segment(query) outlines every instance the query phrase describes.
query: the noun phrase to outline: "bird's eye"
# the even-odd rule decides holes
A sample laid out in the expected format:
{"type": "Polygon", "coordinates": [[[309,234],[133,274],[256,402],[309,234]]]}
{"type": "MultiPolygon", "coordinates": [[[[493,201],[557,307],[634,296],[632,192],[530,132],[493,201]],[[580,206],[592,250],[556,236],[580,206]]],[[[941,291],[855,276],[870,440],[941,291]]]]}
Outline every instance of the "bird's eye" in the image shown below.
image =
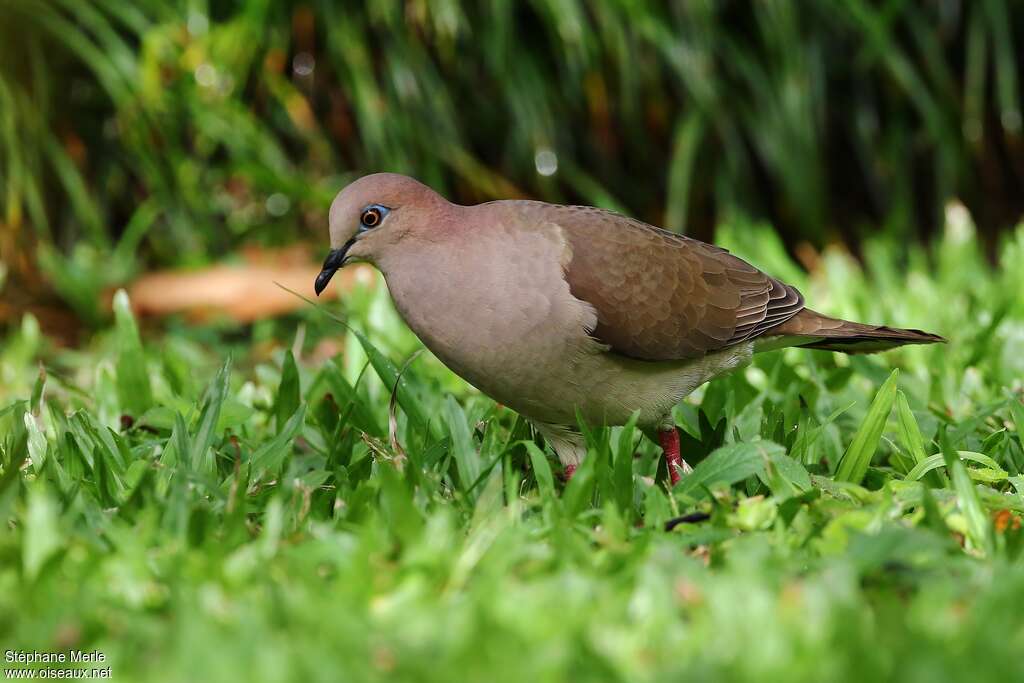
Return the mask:
{"type": "Polygon", "coordinates": [[[389,210],[383,206],[377,205],[372,205],[363,210],[360,219],[360,226],[361,230],[371,229],[379,225],[389,210]]]}

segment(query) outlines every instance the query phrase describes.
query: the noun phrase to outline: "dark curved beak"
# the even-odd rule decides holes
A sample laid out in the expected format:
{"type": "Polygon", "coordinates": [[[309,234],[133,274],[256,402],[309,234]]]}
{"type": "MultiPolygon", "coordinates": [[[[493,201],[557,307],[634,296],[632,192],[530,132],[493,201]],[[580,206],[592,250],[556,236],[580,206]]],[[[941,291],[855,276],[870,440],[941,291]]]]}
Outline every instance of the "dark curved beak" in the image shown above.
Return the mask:
{"type": "Polygon", "coordinates": [[[321,271],[315,280],[314,289],[318,297],[326,287],[334,275],[337,270],[344,266],[347,253],[355,242],[354,237],[344,244],[341,248],[331,250],[325,260],[321,271]]]}

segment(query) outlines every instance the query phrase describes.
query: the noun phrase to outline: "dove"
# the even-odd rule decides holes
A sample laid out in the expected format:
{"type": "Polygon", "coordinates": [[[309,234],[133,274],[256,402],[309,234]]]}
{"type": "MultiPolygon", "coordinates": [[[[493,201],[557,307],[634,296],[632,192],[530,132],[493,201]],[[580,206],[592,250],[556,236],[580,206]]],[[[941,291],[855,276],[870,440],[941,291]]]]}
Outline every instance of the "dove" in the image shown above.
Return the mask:
{"type": "Polygon", "coordinates": [[[673,486],[690,469],[682,456],[672,409],[702,384],[747,364],[754,353],[790,346],[850,353],[877,352],[903,345],[943,342],[943,337],[918,330],[863,324],[830,317],[806,308],[800,291],[720,248],[604,209],[515,199],[464,206],[452,203],[418,180],[398,174],[378,173],[359,178],[340,191],[329,209],[330,251],[313,286],[319,296],[337,270],[353,262],[369,262],[382,273],[396,308],[408,326],[442,363],[486,395],[526,417],[551,446],[570,477],[587,452],[578,420],[590,425],[623,425],[636,413],[638,426],[658,439],[673,486]]]}

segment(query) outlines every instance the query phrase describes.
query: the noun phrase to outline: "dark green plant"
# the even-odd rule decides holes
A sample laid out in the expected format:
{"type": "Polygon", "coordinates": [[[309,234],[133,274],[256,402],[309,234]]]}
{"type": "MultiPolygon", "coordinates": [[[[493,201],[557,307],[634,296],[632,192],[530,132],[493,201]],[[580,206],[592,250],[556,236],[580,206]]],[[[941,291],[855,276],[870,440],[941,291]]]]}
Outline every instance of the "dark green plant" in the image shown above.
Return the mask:
{"type": "Polygon", "coordinates": [[[7,260],[27,271],[35,259],[12,256],[37,244],[46,247],[40,263],[58,291],[89,319],[91,294],[124,280],[142,264],[192,264],[226,252],[242,241],[279,242],[301,237],[322,238],[326,206],[336,190],[354,175],[382,168],[412,173],[463,202],[518,195],[604,205],[707,238],[718,220],[734,211],[770,218],[789,242],[851,239],[884,227],[902,237],[935,228],[946,200],[958,196],[969,206],[985,236],[1015,221],[1022,211],[1019,35],[1024,11],[1011,1],[915,3],[765,1],[652,3],[535,0],[531,2],[251,2],[201,3],[145,0],[126,7],[115,0],[7,0],[0,8],[0,183],[3,189],[0,235],[7,260]]]}

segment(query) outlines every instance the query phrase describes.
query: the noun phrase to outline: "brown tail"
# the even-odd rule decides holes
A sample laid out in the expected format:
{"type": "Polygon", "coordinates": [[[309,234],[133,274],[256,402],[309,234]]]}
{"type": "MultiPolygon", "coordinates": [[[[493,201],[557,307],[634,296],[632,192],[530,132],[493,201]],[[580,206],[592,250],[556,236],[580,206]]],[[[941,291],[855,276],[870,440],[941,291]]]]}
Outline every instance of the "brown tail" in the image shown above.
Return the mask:
{"type": "Polygon", "coordinates": [[[886,350],[908,344],[919,344],[942,343],[946,341],[943,337],[918,330],[869,325],[829,317],[808,309],[803,309],[799,313],[777,327],[769,331],[766,335],[776,335],[803,338],[807,341],[794,341],[793,345],[805,348],[828,350],[849,353],[872,353],[886,350]]]}

